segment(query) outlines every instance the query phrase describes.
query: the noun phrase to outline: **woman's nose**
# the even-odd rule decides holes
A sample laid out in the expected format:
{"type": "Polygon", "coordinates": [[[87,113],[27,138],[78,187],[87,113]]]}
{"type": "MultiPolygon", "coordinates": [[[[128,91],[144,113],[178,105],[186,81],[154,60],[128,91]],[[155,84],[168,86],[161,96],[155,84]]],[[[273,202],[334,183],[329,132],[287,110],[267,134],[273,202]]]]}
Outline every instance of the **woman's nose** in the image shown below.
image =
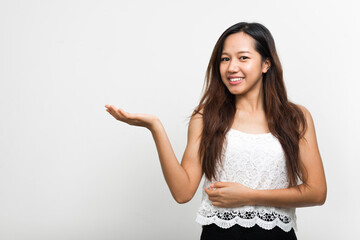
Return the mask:
{"type": "Polygon", "coordinates": [[[228,71],[231,72],[238,72],[240,68],[239,63],[236,61],[230,61],[228,71]]]}

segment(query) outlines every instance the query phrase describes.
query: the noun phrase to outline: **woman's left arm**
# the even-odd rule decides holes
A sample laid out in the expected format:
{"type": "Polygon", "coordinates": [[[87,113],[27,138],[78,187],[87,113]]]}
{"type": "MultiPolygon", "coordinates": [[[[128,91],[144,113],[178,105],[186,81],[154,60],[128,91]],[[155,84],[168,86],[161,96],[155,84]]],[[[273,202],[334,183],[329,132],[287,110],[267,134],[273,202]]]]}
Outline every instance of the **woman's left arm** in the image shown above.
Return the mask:
{"type": "Polygon", "coordinates": [[[226,182],[217,182],[213,184],[209,188],[205,190],[214,206],[223,207],[236,207],[246,205],[255,205],[279,207],[302,207],[320,205],[324,204],[326,199],[327,189],[324,170],[317,143],[315,129],[312,117],[308,110],[305,108],[300,106],[304,113],[307,123],[307,129],[304,136],[299,143],[299,159],[305,169],[306,177],[307,175],[306,182],[297,186],[284,189],[262,190],[254,190],[246,187],[238,183],[226,182]]]}

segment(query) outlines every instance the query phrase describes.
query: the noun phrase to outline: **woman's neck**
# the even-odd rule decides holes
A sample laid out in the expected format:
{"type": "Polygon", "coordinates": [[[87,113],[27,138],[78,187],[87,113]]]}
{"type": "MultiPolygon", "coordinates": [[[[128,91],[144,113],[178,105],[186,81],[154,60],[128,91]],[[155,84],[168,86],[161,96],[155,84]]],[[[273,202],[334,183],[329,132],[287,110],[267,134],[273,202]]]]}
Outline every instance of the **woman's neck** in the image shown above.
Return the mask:
{"type": "Polygon", "coordinates": [[[253,90],[245,94],[237,95],[235,97],[235,104],[237,111],[244,111],[250,113],[254,113],[260,111],[264,111],[263,91],[261,87],[260,89],[253,90]]]}

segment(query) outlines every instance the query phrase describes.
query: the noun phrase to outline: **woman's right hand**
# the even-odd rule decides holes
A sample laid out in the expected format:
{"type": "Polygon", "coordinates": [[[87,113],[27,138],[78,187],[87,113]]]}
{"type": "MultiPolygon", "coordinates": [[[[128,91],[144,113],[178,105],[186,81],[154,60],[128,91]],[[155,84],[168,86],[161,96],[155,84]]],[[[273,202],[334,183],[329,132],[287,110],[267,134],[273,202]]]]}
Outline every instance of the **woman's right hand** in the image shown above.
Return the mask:
{"type": "Polygon", "coordinates": [[[110,113],[114,118],[118,120],[134,126],[139,126],[148,128],[150,131],[154,127],[155,123],[159,121],[159,119],[155,116],[147,114],[137,113],[130,113],[126,112],[123,110],[112,105],[105,105],[106,109],[106,111],[110,113]]]}

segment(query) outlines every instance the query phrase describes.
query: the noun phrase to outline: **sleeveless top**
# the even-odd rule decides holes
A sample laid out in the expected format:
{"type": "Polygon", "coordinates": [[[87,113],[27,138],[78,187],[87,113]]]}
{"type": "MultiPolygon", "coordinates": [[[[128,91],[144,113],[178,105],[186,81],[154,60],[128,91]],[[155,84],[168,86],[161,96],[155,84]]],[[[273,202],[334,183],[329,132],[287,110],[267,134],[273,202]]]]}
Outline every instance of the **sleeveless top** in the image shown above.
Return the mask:
{"type": "MultiPolygon", "coordinates": [[[[231,128],[226,135],[225,144],[222,157],[222,163],[216,167],[216,181],[227,182],[234,182],[239,183],[249,188],[260,190],[269,189],[276,189],[287,188],[289,183],[288,181],[285,156],[281,145],[277,138],[270,133],[258,134],[251,134],[242,132],[231,128]]],[[[296,219],[295,208],[283,208],[263,206],[245,206],[233,208],[222,208],[213,206],[206,193],[204,187],[208,188],[211,182],[205,178],[202,194],[202,201],[195,220],[202,225],[208,225],[213,223],[222,228],[229,228],[235,224],[249,228],[256,224],[264,229],[271,229],[277,226],[288,233],[293,227],[296,231],[296,219]]]]}

